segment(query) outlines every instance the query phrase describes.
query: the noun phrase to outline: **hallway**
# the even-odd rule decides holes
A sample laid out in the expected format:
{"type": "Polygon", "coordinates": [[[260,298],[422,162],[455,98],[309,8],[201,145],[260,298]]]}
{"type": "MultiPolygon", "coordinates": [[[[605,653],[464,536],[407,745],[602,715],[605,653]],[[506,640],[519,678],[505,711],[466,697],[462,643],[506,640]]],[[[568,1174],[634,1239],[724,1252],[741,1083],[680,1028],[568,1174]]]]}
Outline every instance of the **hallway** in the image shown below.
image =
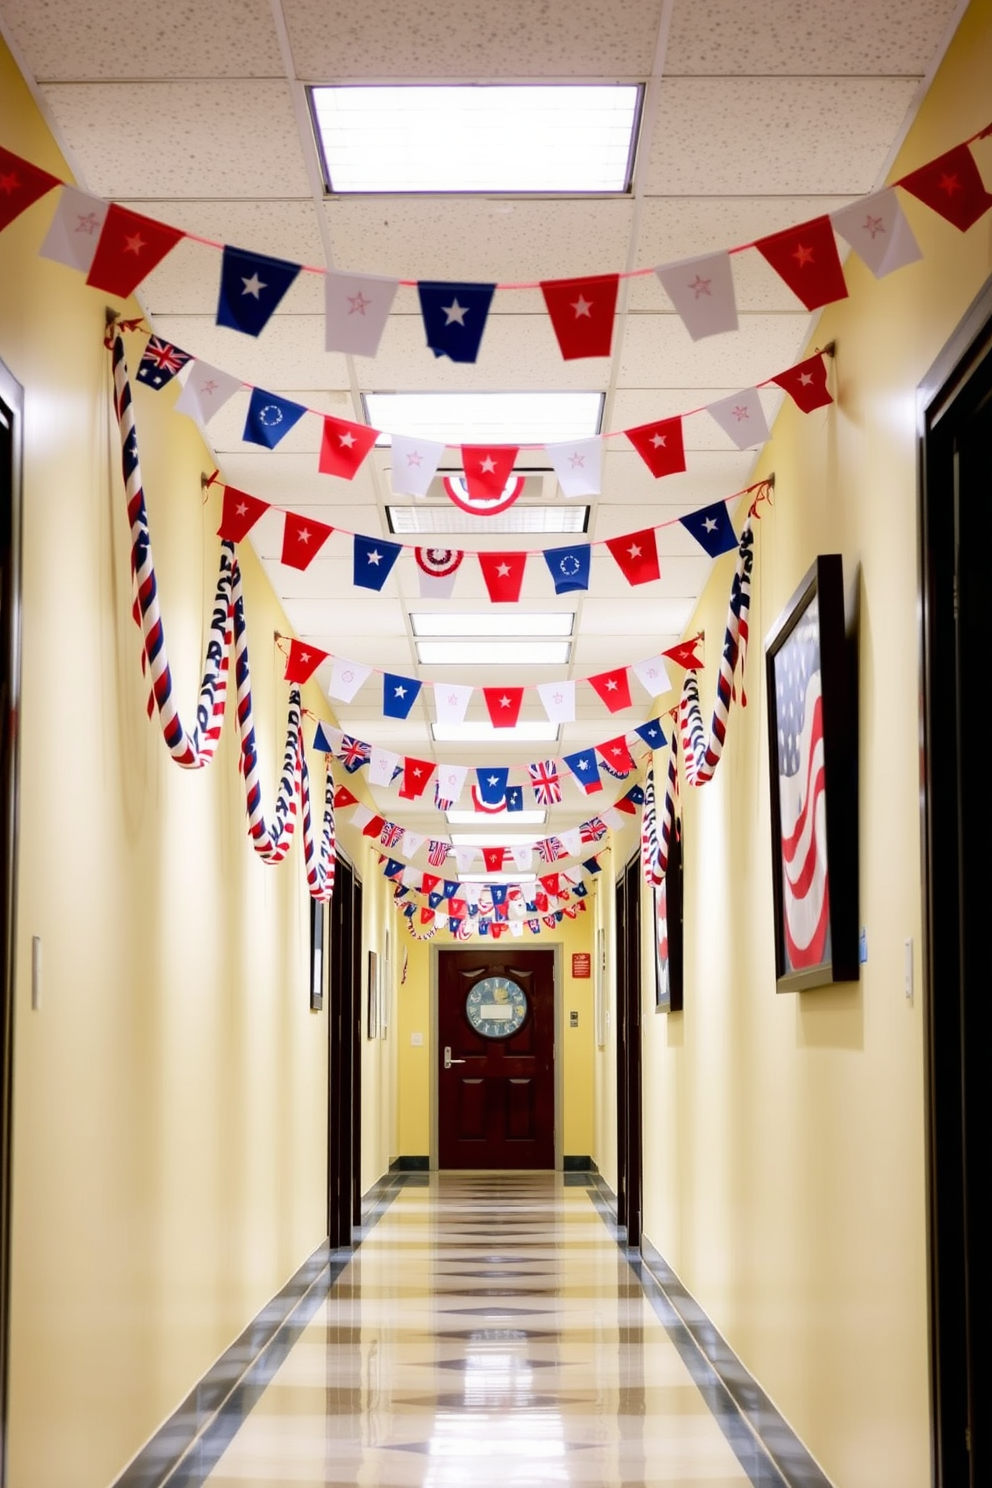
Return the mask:
{"type": "MultiPolygon", "coordinates": [[[[312,1314],[295,1338],[264,1389],[248,1382],[197,1455],[214,1470],[180,1469],[179,1482],[221,1488],[269,1488],[274,1485],[356,1484],[472,1488],[476,1485],[704,1485],[785,1484],[663,1295],[617,1245],[612,1220],[585,1174],[409,1174],[329,1288],[324,1281],[301,1307],[312,1314]]],[[[821,1481],[815,1472],[790,1474],[789,1481],[821,1481]]]]}

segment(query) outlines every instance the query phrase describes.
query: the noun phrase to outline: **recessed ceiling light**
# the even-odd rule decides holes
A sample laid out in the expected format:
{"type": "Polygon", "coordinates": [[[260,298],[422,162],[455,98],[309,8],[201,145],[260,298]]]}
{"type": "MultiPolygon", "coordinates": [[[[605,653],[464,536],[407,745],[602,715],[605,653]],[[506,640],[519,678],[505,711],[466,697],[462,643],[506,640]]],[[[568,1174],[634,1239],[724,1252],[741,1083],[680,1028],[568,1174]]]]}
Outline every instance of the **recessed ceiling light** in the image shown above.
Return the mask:
{"type": "Polygon", "coordinates": [[[482,743],[505,746],[517,743],[557,742],[559,725],[548,720],[521,721],[512,729],[496,729],[491,723],[479,721],[475,722],[447,723],[435,722],[431,725],[434,741],[440,743],[482,743]]]}
{"type": "Polygon", "coordinates": [[[376,86],[319,86],[310,89],[311,107],[323,155],[326,187],[335,193],[498,192],[621,193],[629,189],[642,90],[638,85],[406,85],[376,86]]]}
{"type": "Polygon", "coordinates": [[[396,535],[449,535],[467,533],[485,533],[490,535],[508,533],[582,533],[588,531],[589,505],[567,506],[529,505],[519,501],[512,508],[489,517],[474,516],[451,504],[442,507],[387,505],[386,511],[390,532],[396,535]]]}
{"type": "Polygon", "coordinates": [[[569,659],[571,642],[567,640],[474,640],[417,640],[415,644],[420,664],[431,666],[456,665],[566,665],[569,659]]]}
{"type": "Polygon", "coordinates": [[[533,833],[519,833],[489,830],[483,834],[467,833],[451,833],[451,841],[454,846],[477,847],[519,846],[525,844],[533,845],[534,839],[533,833]]]}
{"type": "MultiPolygon", "coordinates": [[[[446,814],[448,822],[455,825],[485,827],[492,822],[493,816],[469,810],[451,809],[446,814]]],[[[514,825],[543,824],[547,818],[546,810],[525,810],[512,813],[514,825]]],[[[502,817],[504,813],[498,813],[502,817]]]]}
{"type": "Polygon", "coordinates": [[[432,440],[455,447],[465,444],[541,445],[593,437],[600,433],[604,396],[601,392],[583,391],[506,392],[368,392],[362,395],[368,422],[374,428],[389,431],[380,436],[378,444],[389,444],[389,433],[432,440]]]}
{"type": "Polygon", "coordinates": [[[536,874],[529,872],[494,872],[486,873],[459,874],[459,882],[463,884],[478,884],[482,885],[493,884],[513,883],[527,885],[536,883],[536,874]]]}
{"type": "Polygon", "coordinates": [[[503,614],[490,613],[410,612],[410,618],[414,636],[425,636],[464,638],[474,636],[516,637],[521,636],[570,636],[573,630],[574,612],[523,612],[516,610],[503,614]]]}

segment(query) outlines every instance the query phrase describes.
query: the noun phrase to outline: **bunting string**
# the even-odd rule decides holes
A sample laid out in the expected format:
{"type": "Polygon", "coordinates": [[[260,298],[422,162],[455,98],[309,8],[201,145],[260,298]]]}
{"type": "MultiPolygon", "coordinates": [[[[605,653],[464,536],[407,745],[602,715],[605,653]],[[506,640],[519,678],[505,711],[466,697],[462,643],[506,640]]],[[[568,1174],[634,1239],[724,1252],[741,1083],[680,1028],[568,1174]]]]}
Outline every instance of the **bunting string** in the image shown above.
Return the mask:
{"type": "Polygon", "coordinates": [[[709,739],[705,737],[700,708],[698,680],[694,671],[687,671],[684,678],[679,713],[686,778],[694,787],[704,784],[712,778],[721,757],[725,741],[730,708],[734,693],[734,676],[738,661],[746,650],[753,556],[753,533],[750,514],[741,535],[736,569],[733,582],[709,739]]]}

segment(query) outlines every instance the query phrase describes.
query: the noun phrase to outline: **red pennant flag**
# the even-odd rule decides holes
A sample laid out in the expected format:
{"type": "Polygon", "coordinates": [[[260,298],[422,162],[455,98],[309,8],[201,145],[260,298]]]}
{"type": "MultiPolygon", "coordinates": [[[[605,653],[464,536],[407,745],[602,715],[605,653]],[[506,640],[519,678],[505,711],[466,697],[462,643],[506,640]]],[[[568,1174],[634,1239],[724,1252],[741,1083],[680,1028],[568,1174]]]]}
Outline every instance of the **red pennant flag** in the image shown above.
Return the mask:
{"type": "Polygon", "coordinates": [[[636,815],[637,811],[637,806],[628,793],[617,799],[614,803],[614,808],[625,814],[632,815],[636,815]]]}
{"type": "Polygon", "coordinates": [[[567,360],[610,355],[619,276],[614,273],[590,278],[541,281],[541,287],[563,358],[567,360]]]}
{"type": "Polygon", "coordinates": [[[684,471],[686,467],[681,416],[669,419],[657,421],[623,431],[656,478],[684,471]]]}
{"type": "Polygon", "coordinates": [[[112,203],[107,213],[86,283],[116,296],[128,297],[185,234],[175,228],[112,203]]]}
{"type": "Polygon", "coordinates": [[[435,918],[434,911],[428,907],[422,906],[420,910],[420,924],[426,925],[433,922],[435,918]]]}
{"type": "Polygon", "coordinates": [[[508,924],[494,920],[490,926],[490,933],[493,938],[498,939],[509,929],[508,924]]]}
{"type": "Polygon", "coordinates": [[[406,757],[403,763],[403,776],[401,785],[398,793],[400,797],[407,799],[414,799],[422,795],[437,766],[432,762],[406,757]]]}
{"type": "Polygon", "coordinates": [[[448,912],[450,917],[462,919],[467,915],[467,901],[460,898],[450,898],[448,901],[448,912]]]}
{"type": "Polygon", "coordinates": [[[285,517],[284,536],[281,560],[282,564],[302,570],[306,569],[333,531],[332,527],[313,520],[304,518],[295,513],[287,512],[285,517]]]}
{"type": "Polygon", "coordinates": [[[505,848],[499,847],[489,847],[482,849],[486,870],[490,872],[500,871],[503,865],[505,848]]]}
{"type": "Polygon", "coordinates": [[[670,658],[678,665],[687,670],[697,670],[702,668],[704,664],[703,660],[696,651],[700,638],[697,637],[668,649],[661,654],[670,658]]]}
{"type": "Polygon", "coordinates": [[[519,449],[505,446],[475,446],[463,445],[461,449],[463,468],[470,497],[476,500],[495,500],[501,496],[510,477],[519,449]]]}
{"type": "Polygon", "coordinates": [[[626,743],[625,737],[622,735],[598,745],[596,747],[601,756],[610,768],[624,774],[634,769],[634,761],[626,743]]]}
{"type": "Polygon", "coordinates": [[[424,872],[422,878],[421,891],[428,894],[432,892],[441,881],[440,877],[426,872],[424,872]]]}
{"type": "Polygon", "coordinates": [[[321,473],[352,480],[366,456],[375,444],[379,431],[363,425],[325,415],[319,459],[319,469],[321,473]]]}
{"type": "Polygon", "coordinates": [[[362,829],[362,835],[371,838],[378,839],[385,824],[385,818],[374,814],[362,829]]]}
{"type": "Polygon", "coordinates": [[[552,874],[541,876],[539,881],[549,895],[558,895],[561,887],[561,877],[560,873],[552,874]]]}
{"type": "Polygon", "coordinates": [[[523,699],[524,687],[491,687],[482,689],[493,726],[497,728],[513,728],[517,723],[523,699]]]}
{"type": "Polygon", "coordinates": [[[333,799],[333,805],[337,808],[344,808],[358,803],[358,799],[345,784],[340,784],[336,787],[333,799]]]}
{"type": "Polygon", "coordinates": [[[897,183],[962,231],[968,230],[992,205],[992,197],[985,187],[968,145],[962,144],[901,179],[897,183]]]}
{"type": "Polygon", "coordinates": [[[543,916],[543,922],[547,927],[552,929],[556,928],[558,922],[557,921],[554,914],[552,913],[543,916]]]}
{"type": "Polygon", "coordinates": [[[834,401],[827,387],[827,368],[822,354],[817,354],[771,379],[785,390],[805,414],[834,401]]]}
{"type": "Polygon", "coordinates": [[[267,503],[232,486],[226,486],[224,491],[221,521],[218,534],[221,538],[235,542],[242,541],[255,523],[268,508],[267,503]]]}
{"type": "Polygon", "coordinates": [[[627,668],[624,667],[592,676],[587,679],[611,713],[619,712],[632,706],[627,668]]]}
{"type": "Polygon", "coordinates": [[[526,552],[495,553],[479,552],[477,556],[491,601],[499,603],[515,602],[519,600],[526,563],[526,552]]]}
{"type": "Polygon", "coordinates": [[[848,292],[829,215],[825,215],[754,242],[755,247],[809,310],[847,297],[848,292]]]}
{"type": "Polygon", "coordinates": [[[660,578],[660,570],[654,529],[645,529],[639,532],[608,540],[606,545],[631,585],[643,584],[660,578]]]}
{"type": "Polygon", "coordinates": [[[318,648],[295,639],[291,641],[284,679],[289,682],[303,683],[308,680],[321,662],[327,658],[328,653],[318,648]]]}
{"type": "Polygon", "coordinates": [[[58,178],[0,146],[0,232],[24,211],[60,183],[58,178]]]}

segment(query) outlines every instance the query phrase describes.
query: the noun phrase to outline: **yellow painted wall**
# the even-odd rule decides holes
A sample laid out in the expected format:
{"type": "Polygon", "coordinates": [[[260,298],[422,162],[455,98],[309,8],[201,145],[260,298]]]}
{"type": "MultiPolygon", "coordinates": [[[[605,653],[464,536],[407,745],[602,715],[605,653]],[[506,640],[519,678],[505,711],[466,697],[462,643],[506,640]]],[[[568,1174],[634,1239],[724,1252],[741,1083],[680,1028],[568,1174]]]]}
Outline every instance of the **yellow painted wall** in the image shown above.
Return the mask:
{"type": "MultiPolygon", "coordinates": [[[[654,1016],[644,995],[645,1229],[836,1483],[844,1488],[921,1488],[930,1482],[924,1140],[924,1008],[903,995],[904,941],[913,938],[919,988],[921,915],[918,695],[916,388],[992,269],[992,221],[987,217],[964,236],[921,205],[902,198],[926,259],[877,282],[853,256],[846,262],[850,299],[824,311],[814,339],[838,342],[831,378],[837,405],[806,416],[785,408],[760,468],[776,472],[775,504],[758,526],[746,711],[735,708],[724,760],[710,785],[685,792],[687,985],[685,1015],[654,1016]],[[861,913],[870,953],[859,985],[776,996],[773,957],[766,705],[760,644],[818,552],[842,552],[849,614],[859,616],[861,913]]],[[[945,150],[988,122],[992,92],[992,3],[980,0],[968,12],[892,171],[895,177],[945,150]]],[[[720,561],[690,629],[705,626],[711,659],[722,637],[733,559],[720,561]]],[[[704,708],[713,700],[713,666],[704,674],[704,708]]],[[[651,986],[645,938],[645,989],[651,986]]]]}

